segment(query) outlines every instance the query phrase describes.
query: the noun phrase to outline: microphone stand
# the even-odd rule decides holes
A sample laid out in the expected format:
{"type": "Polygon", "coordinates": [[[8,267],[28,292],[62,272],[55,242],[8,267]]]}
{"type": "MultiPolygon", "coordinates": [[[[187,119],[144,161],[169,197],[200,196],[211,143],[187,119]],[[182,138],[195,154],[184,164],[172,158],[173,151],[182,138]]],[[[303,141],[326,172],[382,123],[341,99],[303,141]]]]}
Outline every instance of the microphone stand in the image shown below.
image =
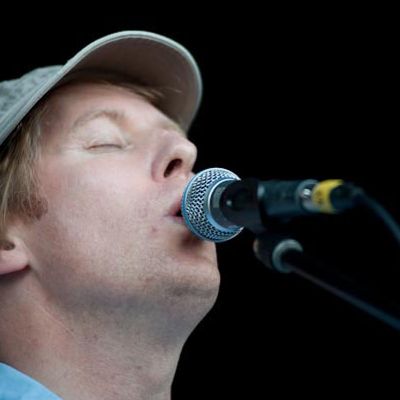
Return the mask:
{"type": "Polygon", "coordinates": [[[281,273],[294,273],[306,279],[383,322],[400,332],[400,308],[381,293],[371,288],[364,287],[345,276],[320,263],[303,253],[302,247],[298,241],[279,235],[269,232],[265,232],[257,235],[254,251],[256,256],[263,264],[272,269],[281,273]]]}

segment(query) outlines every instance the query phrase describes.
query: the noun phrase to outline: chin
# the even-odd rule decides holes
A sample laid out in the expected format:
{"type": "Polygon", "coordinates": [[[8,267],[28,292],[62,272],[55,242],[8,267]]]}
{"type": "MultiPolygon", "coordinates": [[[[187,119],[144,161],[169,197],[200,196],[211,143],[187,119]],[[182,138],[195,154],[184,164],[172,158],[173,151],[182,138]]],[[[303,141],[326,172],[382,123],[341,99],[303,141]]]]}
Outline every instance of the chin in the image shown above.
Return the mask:
{"type": "Polygon", "coordinates": [[[218,297],[219,289],[219,285],[215,284],[214,286],[204,287],[195,286],[189,287],[177,287],[170,292],[170,298],[174,306],[172,311],[175,316],[175,324],[180,325],[190,333],[203,319],[213,307],[218,297]]]}
{"type": "Polygon", "coordinates": [[[197,263],[181,264],[173,280],[165,287],[168,287],[166,295],[169,300],[178,313],[193,319],[196,324],[208,313],[215,303],[218,296],[220,284],[220,275],[216,263],[212,263],[208,262],[197,263]]]}
{"type": "Polygon", "coordinates": [[[220,282],[220,277],[219,272],[203,274],[198,269],[197,273],[191,274],[188,276],[179,278],[171,290],[171,294],[174,298],[199,299],[209,300],[214,302],[218,294],[220,282]]]}

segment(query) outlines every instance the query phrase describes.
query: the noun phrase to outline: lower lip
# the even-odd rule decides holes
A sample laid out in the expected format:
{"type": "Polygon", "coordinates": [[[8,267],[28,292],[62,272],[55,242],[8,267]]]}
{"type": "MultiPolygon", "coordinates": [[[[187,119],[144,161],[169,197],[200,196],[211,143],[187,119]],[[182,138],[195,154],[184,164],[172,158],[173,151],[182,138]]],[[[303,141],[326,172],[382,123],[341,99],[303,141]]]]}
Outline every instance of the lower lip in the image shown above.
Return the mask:
{"type": "Polygon", "coordinates": [[[186,226],[185,222],[183,217],[177,216],[170,216],[169,218],[176,223],[182,225],[186,226]]]}

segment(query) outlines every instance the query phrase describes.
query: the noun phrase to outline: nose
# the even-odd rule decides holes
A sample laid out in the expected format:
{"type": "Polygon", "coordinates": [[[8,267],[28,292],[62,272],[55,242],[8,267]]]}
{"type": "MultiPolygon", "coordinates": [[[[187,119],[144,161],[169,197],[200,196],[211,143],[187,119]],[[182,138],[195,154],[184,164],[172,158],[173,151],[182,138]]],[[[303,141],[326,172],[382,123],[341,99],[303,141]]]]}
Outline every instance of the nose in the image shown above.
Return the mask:
{"type": "Polygon", "coordinates": [[[190,140],[180,135],[169,135],[167,140],[159,141],[160,149],[154,163],[153,171],[154,179],[158,181],[180,177],[187,179],[190,177],[197,155],[197,148],[190,140]]]}

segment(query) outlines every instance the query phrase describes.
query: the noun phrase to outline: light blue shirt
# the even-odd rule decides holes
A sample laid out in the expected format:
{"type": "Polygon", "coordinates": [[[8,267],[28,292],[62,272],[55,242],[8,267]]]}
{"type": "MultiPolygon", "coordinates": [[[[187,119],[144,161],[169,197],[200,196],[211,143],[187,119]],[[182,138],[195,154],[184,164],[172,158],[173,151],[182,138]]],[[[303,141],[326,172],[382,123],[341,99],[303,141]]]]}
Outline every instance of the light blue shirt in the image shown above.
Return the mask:
{"type": "Polygon", "coordinates": [[[54,394],[41,384],[32,378],[5,364],[0,363],[0,400],[63,400],[54,394]]]}

